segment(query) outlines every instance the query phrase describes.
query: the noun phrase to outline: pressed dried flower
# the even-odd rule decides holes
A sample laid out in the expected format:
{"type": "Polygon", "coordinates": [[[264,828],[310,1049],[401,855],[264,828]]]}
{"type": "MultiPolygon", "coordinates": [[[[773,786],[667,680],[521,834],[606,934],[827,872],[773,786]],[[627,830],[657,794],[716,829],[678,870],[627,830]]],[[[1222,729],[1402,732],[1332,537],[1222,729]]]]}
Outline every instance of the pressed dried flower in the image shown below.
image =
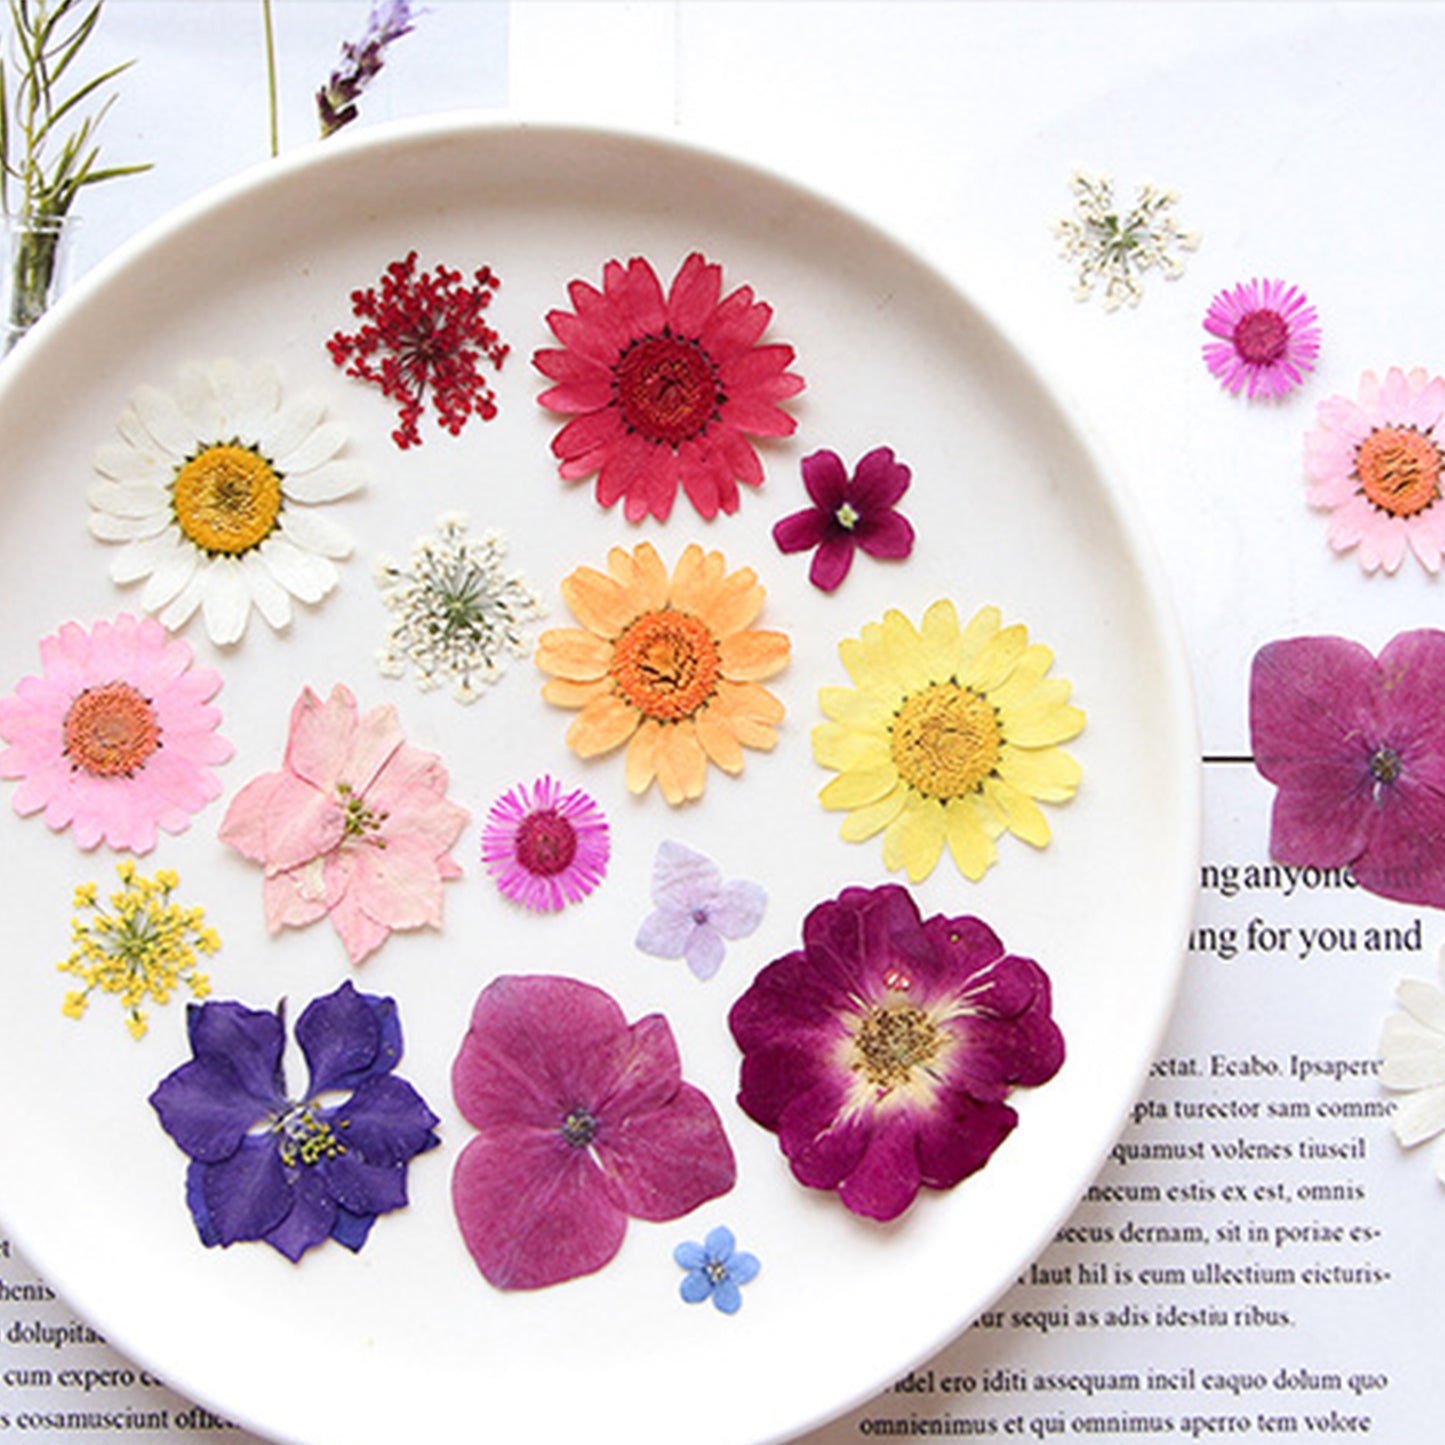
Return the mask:
{"type": "Polygon", "coordinates": [[[1075,297],[1087,301],[1102,282],[1105,309],[1114,310],[1123,304],[1137,305],[1143,296],[1143,277],[1156,268],[1167,280],[1179,279],[1185,268],[1175,251],[1194,251],[1200,243],[1198,234],[1182,230],[1173,216],[1178,194],[1146,183],[1139,186],[1133,206],[1126,211],[1115,198],[1112,179],[1076,171],[1072,179],[1075,213],[1056,222],[1053,231],[1060,245],[1060,254],[1076,267],[1075,297]]]}
{"type": "Polygon", "coordinates": [[[995,840],[1007,830],[1037,848],[1050,841],[1050,827],[1038,803],[1060,804],[1073,796],[1082,775],[1078,763],[1058,746],[1083,729],[1084,712],[1068,703],[1070,683],[1047,676],[1053,661],[1051,649],[1030,641],[1024,625],[1002,627],[999,609],[985,606],[961,629],[953,603],[943,599],[929,606],[918,629],[897,609],[840,644],[838,652],[856,687],[822,689],[819,702],[828,720],[813,731],[814,758],[839,774],[819,794],[825,807],[847,811],[840,836],[856,842],[883,831],[883,863],[917,882],[932,872],[946,844],[961,872],[977,881],[997,859],[995,840]]]}
{"type": "Polygon", "coordinates": [[[79,980],[83,986],[66,994],[61,1011],[77,1020],[84,1015],[94,991],[118,996],[131,1034],[138,1039],[147,1032],[146,1000],[164,1006],[180,986],[188,989],[194,998],[204,998],[210,990],[209,978],[200,970],[198,955],[214,954],[220,947],[219,936],[206,923],[202,907],[183,907],[171,900],[180,879],[172,870],[159,870],[152,879],[138,873],[132,860],[122,859],[115,866],[122,886],[101,903],[96,883],[78,885],[73,898],[72,953],[56,967],[79,980]]]}
{"type": "Polygon", "coordinates": [[[755,882],[737,879],[724,881],[720,867],[712,859],[669,839],[660,844],[654,862],[652,885],[653,910],[644,921],[635,940],[638,948],[656,957],[685,960],[693,975],[702,980],[715,976],[723,961],[727,941],[747,937],[757,928],[766,906],[766,892],[755,882]]]}
{"type": "Polygon", "coordinates": [[[578,568],[562,582],[562,594],[582,627],[546,631],[539,640],[535,662],[549,677],[542,695],[555,705],[580,711],[567,733],[567,742],[580,757],[600,756],[626,744],[626,777],[629,790],[641,794],[655,779],[668,803],[677,804],[702,796],[709,762],[734,775],[744,768],[743,748],[772,749],[784,707],[760,682],[785,667],[791,645],[785,634],[751,627],[764,603],[765,591],[751,567],[728,572],[723,554],[690,543],[670,575],[653,546],[644,542],[631,552],[613,547],[605,574],[589,567],[578,568]]]}
{"type": "Polygon", "coordinates": [[[676,1263],[687,1272],[679,1287],[680,1296],[686,1303],[695,1304],[710,1298],[717,1311],[734,1315],[742,1306],[741,1287],[752,1281],[760,1271],[760,1260],[751,1253],[737,1249],[735,1235],[725,1226],[718,1226],[709,1232],[702,1243],[687,1241],[676,1246],[673,1256],[676,1263]]]}
{"type": "Polygon", "coordinates": [[[592,798],[580,789],[568,791],[548,775],[531,785],[519,784],[502,795],[492,807],[482,830],[481,858],[503,895],[535,911],[554,912],[589,895],[604,878],[610,854],[610,829],[606,817],[592,798]]]}
{"type": "Polygon", "coordinates": [[[1050,979],[1035,961],[1010,954],[981,918],[935,916],[924,922],[906,889],[889,885],[849,889],[815,907],[803,921],[802,946],[767,965],[730,1011],[729,1025],[743,1055],[738,1102],[748,1117],[774,1133],[796,1179],[809,1187],[834,1191],[853,1212],[885,1222],[903,1214],[923,1187],[947,1190],[982,1167],[1017,1124],[1018,1115],[1005,1101],[1013,1087],[1043,1084],[1059,1070],[1065,1054],[1062,1034],[1051,1016],[1050,979]]]}
{"type": "Polygon", "coordinates": [[[316,101],[322,138],[328,137],[358,117],[357,100],[382,69],[389,45],[413,31],[416,16],[422,12],[413,10],[409,0],[377,0],[370,12],[365,33],[359,42],[343,42],[341,62],[318,91],[316,101]]]}
{"type": "Polygon", "coordinates": [[[421,443],[420,420],[430,400],[439,426],[456,436],[472,416],[488,421],[497,414],[496,395],[480,371],[484,362],[500,370],[510,348],[484,318],[501,280],[486,266],[474,272],[470,285],[465,283],[463,273],[440,264],[431,272],[417,273],[417,251],[412,251],[403,260],[390,263],[377,285],[351,292],[352,313],[364,324],[354,333],[335,332],[326,344],[332,361],[350,376],[375,385],[398,406],[398,425],[391,436],[401,450],[421,443]]]}
{"type": "Polygon", "coordinates": [[[555,384],[538,397],[541,406],[573,417],[552,440],[562,478],[573,481],[597,473],[596,498],[604,508],[622,500],[628,521],[669,517],[679,484],[703,518],[737,511],[740,484],[759,486],[764,469],[750,438],[790,436],[797,421],[777,404],[803,390],[804,378],[788,370],[795,357],[791,345],[759,344],[773,313],[746,285],[722,296],[722,268],[695,251],[684,260],[666,293],[652,265],[641,257],[606,263],[601,290],[575,279],[568,288],[574,311],[553,310],[546,320],[563,347],[536,351],[533,364],[555,384]]]}
{"type": "Polygon", "coordinates": [[[544,615],[542,601],[519,573],[505,570],[507,543],[499,532],[488,530],[479,539],[467,536],[467,520],[456,513],[440,517],[436,534],[418,539],[405,566],[380,558],[374,575],[383,600],[394,618],[377,661],[384,676],[400,677],[412,666],[423,691],[447,682],[458,701],[471,703],[481,696],[484,688],[503,674],[509,655],[525,655],[529,647],[524,625],[544,615]]]}
{"type": "MultiPolygon", "coordinates": [[[[1379,1042],[1380,1084],[1397,1096],[1391,1100],[1390,1126],[1400,1144],[1409,1149],[1445,1133],[1445,993],[1436,985],[1421,979],[1403,979],[1397,984],[1396,995],[1401,1011],[1387,1015],[1379,1042]]],[[[1445,1184],[1445,1150],[1436,1150],[1435,1168],[1437,1178],[1445,1184]]]]}
{"type": "Polygon", "coordinates": [[[1321,344],[1317,313],[1302,291],[1279,280],[1255,279],[1220,292],[1213,298],[1203,324],[1205,329],[1220,340],[1204,344],[1203,353],[1208,368],[1233,395],[1245,390],[1248,396],[1282,397],[1300,385],[1304,375],[1313,369],[1321,344]]]}
{"type": "Polygon", "coordinates": [[[210,703],[222,686],[216,670],[191,666],[194,654],[188,643],[168,636],[158,621],[126,614],[87,629],[72,621],[39,642],[42,675],[22,678],[13,695],[0,699],[0,777],[19,779],[12,805],[22,817],[40,812],[53,830],[72,829],[77,845],[87,850],[99,844],[145,854],[155,846],[159,830],[177,834],[188,827],[192,815],[221,794],[214,768],[232,757],[232,745],[218,733],[222,713],[210,703]]]}
{"type": "Polygon", "coordinates": [[[1357,400],[1335,395],[1317,405],[1317,425],[1305,437],[1305,463],[1311,505],[1329,511],[1328,538],[1335,552],[1355,550],[1364,571],[1394,573],[1410,550],[1430,573],[1438,572],[1445,557],[1445,506],[1441,502],[1445,463],[1440,436],[1445,415],[1445,380],[1418,368],[1390,368],[1382,382],[1372,371],[1361,375],[1357,400]]]}

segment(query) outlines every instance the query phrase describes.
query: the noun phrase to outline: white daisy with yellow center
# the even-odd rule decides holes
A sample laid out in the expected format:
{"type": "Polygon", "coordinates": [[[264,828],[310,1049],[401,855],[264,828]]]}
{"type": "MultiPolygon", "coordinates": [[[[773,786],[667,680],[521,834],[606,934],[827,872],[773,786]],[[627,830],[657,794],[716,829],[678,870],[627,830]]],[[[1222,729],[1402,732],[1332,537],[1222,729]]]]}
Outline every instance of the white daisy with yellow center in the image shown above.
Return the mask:
{"type": "Polygon", "coordinates": [[[265,361],[246,366],[226,360],[183,367],[171,392],[147,384],[134,391],[116,424],[120,439],[99,447],[93,462],[102,479],[89,490],[91,535],[120,547],[109,573],[118,584],[145,583],[139,603],[173,631],[200,609],[211,641],[224,646],[243,637],[253,605],[274,629],[289,625],[293,599],[316,604],[340,579],[335,563],[353,550],[350,534],[317,509],[360,488],[366,479],[360,466],[341,457],[347,435],[315,395],[284,396],[276,367],[265,361]]]}

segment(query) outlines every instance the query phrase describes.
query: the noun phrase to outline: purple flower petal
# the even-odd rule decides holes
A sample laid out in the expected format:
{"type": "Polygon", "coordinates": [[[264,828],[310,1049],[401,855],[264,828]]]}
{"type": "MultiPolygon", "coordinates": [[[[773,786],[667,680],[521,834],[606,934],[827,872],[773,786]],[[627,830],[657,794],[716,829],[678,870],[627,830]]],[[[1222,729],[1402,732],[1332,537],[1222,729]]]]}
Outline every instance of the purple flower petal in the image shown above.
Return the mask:
{"type": "Polygon", "coordinates": [[[401,1052],[394,1004],[385,1000],[389,1008],[377,1009],[380,1000],[368,1001],[348,980],[331,994],[312,1001],[297,1020],[294,1033],[310,1068],[309,1094],[355,1087],[374,1072],[384,1072],[394,1066],[401,1052]],[[382,1053],[382,1013],[386,1014],[391,1034],[389,1056],[382,1053]]]}
{"type": "Polygon", "coordinates": [[[722,883],[721,870],[713,860],[702,854],[670,840],[664,840],[658,848],[653,871],[652,894],[655,904],[661,909],[689,911],[712,900],[722,883]]]}
{"type": "Polygon", "coordinates": [[[708,925],[695,926],[684,949],[684,957],[691,972],[700,980],[706,980],[716,975],[725,957],[725,943],[717,930],[708,925]]]}
{"type": "Polygon", "coordinates": [[[915,531],[909,520],[897,512],[889,512],[859,522],[854,531],[855,542],[869,555],[878,559],[902,559],[910,556],[915,540],[915,531]]]}
{"type": "Polygon", "coordinates": [[[856,465],[849,499],[864,518],[872,519],[896,506],[909,487],[912,473],[907,466],[896,461],[894,452],[890,447],[882,446],[874,449],[864,455],[856,465]]]}
{"type": "Polygon", "coordinates": [[[302,1172],[294,1181],[290,1191],[288,1213],[274,1227],[259,1236],[294,1263],[307,1251],[324,1243],[333,1234],[340,1212],[323,1179],[312,1170],[302,1172]]]}
{"type": "Polygon", "coordinates": [[[656,957],[672,959],[683,958],[698,926],[694,921],[690,911],[657,909],[644,920],[635,939],[636,947],[656,957]]]}
{"type": "Polygon", "coordinates": [[[831,514],[812,508],[790,514],[775,524],[772,535],[779,550],[787,554],[811,549],[819,545],[831,531],[831,514]]]}
{"type": "Polygon", "coordinates": [[[347,1149],[374,1165],[401,1164],[438,1143],[433,1131],[439,1120],[409,1083],[389,1074],[369,1079],[359,1086],[351,1098],[335,1110],[335,1126],[347,1149]]]}
{"type": "Polygon", "coordinates": [[[832,592],[842,584],[851,569],[856,543],[854,537],[850,532],[834,529],[818,546],[810,565],[809,578],[813,585],[825,592],[832,592]]]}
{"type": "Polygon", "coordinates": [[[275,1106],[275,1099],[258,1100],[240,1086],[237,1073],[222,1060],[191,1061],[175,1070],[156,1087],[149,1099],[164,1129],[188,1156],[204,1163],[215,1163],[230,1157],[240,1146],[251,1127],[275,1106]]]}
{"type": "Polygon", "coordinates": [[[292,1207],[292,1192],[273,1140],[269,1135],[249,1136],[229,1158],[208,1166],[201,1180],[208,1217],[221,1245],[263,1237],[285,1217],[292,1207]]]}
{"type": "Polygon", "coordinates": [[[722,886],[709,908],[708,921],[725,938],[734,940],[749,936],[758,926],[766,909],[767,893],[761,886],[748,880],[730,880],[722,886]]]}
{"type": "Polygon", "coordinates": [[[831,450],[822,449],[802,459],[800,469],[805,488],[818,510],[828,514],[835,513],[847,498],[849,480],[846,467],[839,455],[831,450]]]}

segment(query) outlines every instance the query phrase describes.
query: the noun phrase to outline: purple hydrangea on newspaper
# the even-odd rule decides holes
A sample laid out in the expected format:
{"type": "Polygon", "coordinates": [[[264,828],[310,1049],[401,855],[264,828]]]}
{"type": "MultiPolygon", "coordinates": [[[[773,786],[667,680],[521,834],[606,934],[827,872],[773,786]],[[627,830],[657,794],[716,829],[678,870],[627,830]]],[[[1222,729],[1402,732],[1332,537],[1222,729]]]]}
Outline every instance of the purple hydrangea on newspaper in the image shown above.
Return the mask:
{"type": "Polygon", "coordinates": [[[1445,631],[1422,629],[1399,634],[1375,657],[1361,644],[1336,636],[1301,637],[1268,643],[1255,654],[1250,680],[1250,720],[1253,754],[1260,773],[1277,787],[1271,820],[1270,856],[1287,865],[1350,869],[1358,885],[1382,896],[1413,904],[1445,907],[1445,747],[1445,717],[1438,701],[1445,692],[1445,631]]]}
{"type": "Polygon", "coordinates": [[[404,1045],[394,1000],[360,993],[348,982],[308,1005],[296,1022],[295,1036],[310,1071],[306,1090],[298,1100],[289,1096],[284,1079],[285,1009],[255,1010],[231,1001],[191,1004],[187,1015],[192,1058],[160,1082],[150,1099],[166,1132],[191,1159],[186,1182],[187,1201],[202,1242],[209,1247],[264,1240],[293,1262],[330,1237],[354,1252],[364,1244],[377,1217],[406,1206],[408,1162],[440,1142],[433,1130],[439,1121],[413,1087],[394,1075],[404,1045]]]}

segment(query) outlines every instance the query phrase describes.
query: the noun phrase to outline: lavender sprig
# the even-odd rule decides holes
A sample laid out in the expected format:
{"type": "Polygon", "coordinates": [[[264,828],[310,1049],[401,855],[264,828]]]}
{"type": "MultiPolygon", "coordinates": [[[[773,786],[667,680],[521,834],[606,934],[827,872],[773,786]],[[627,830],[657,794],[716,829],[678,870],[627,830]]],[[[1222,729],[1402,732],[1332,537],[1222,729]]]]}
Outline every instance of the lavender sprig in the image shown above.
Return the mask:
{"type": "Polygon", "coordinates": [[[409,0],[378,0],[372,7],[365,33],[359,43],[342,43],[342,61],[316,96],[322,138],[327,137],[356,118],[358,98],[383,67],[387,46],[412,31],[416,17],[425,12],[413,9],[409,0]]]}

